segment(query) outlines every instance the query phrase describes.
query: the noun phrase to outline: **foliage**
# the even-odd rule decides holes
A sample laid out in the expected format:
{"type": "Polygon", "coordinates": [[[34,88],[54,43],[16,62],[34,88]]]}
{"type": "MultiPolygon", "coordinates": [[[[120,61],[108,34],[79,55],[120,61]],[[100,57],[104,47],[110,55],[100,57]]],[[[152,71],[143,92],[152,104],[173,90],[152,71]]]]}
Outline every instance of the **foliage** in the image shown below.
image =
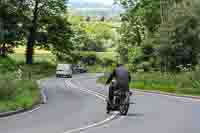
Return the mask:
{"type": "Polygon", "coordinates": [[[87,66],[88,72],[91,73],[101,73],[108,72],[108,73],[113,71],[114,67],[115,66],[106,66],[106,67],[102,65],[94,65],[92,66],[87,66]]]}
{"type": "MultiPolygon", "coordinates": [[[[187,68],[189,64],[193,66],[197,65],[199,61],[198,60],[200,49],[199,43],[200,43],[199,35],[200,31],[199,23],[200,21],[198,12],[195,10],[191,11],[193,12],[188,13],[188,10],[192,10],[193,7],[188,7],[191,8],[191,9],[183,8],[182,10],[183,14],[181,16],[180,14],[171,20],[174,24],[171,26],[173,30],[171,31],[170,42],[166,45],[161,45],[160,48],[159,52],[162,60],[161,63],[163,65],[169,70],[172,71],[176,70],[180,71],[181,70],[177,67],[181,65],[182,65],[187,68]]],[[[178,14],[178,10],[177,12],[174,8],[174,12],[178,14]]]]}
{"type": "Polygon", "coordinates": [[[14,31],[14,33],[20,33],[20,30],[23,34],[23,38],[19,38],[19,35],[15,40],[16,42],[17,38],[19,41],[26,40],[27,44],[26,57],[26,63],[28,64],[32,64],[33,60],[32,58],[34,53],[34,48],[35,44],[37,44],[41,42],[45,42],[46,44],[46,33],[44,21],[43,22],[41,21],[43,18],[50,17],[60,16],[65,13],[66,9],[66,1],[64,0],[20,0],[22,1],[14,0],[9,0],[5,2],[0,2],[3,3],[3,8],[0,8],[0,9],[2,13],[1,15],[5,17],[5,16],[9,18],[7,19],[5,18],[6,21],[2,21],[4,25],[8,25],[10,31],[14,31]],[[7,11],[5,10],[3,9],[7,9],[7,11]]]}
{"type": "Polygon", "coordinates": [[[94,65],[98,63],[99,65],[101,61],[98,57],[95,52],[82,52],[80,56],[81,63],[87,65],[91,65],[89,66],[94,65]]]}
{"type": "Polygon", "coordinates": [[[8,58],[0,58],[0,65],[1,63],[0,70],[0,85],[1,83],[0,90],[0,112],[16,110],[16,109],[25,108],[25,109],[29,108],[35,104],[39,103],[40,101],[40,90],[35,80],[46,77],[55,73],[55,66],[48,63],[37,63],[30,66],[20,62],[16,62],[8,58]],[[18,74],[17,71],[19,67],[19,65],[22,71],[22,75],[21,80],[16,80],[18,74]],[[1,71],[4,70],[3,72],[1,71]]]}
{"type": "Polygon", "coordinates": [[[110,66],[114,66],[112,65],[116,64],[116,61],[110,58],[102,58],[102,65],[106,66],[104,67],[110,66]]]}
{"type": "Polygon", "coordinates": [[[200,20],[199,13],[199,8],[196,6],[200,3],[195,0],[196,4],[190,4],[195,1],[180,1],[176,3],[177,7],[173,5],[173,2],[168,4],[165,10],[170,14],[166,16],[168,21],[164,24],[161,24],[160,9],[160,0],[143,0],[135,1],[121,0],[121,2],[126,9],[126,13],[122,15],[123,24],[121,28],[121,43],[118,48],[118,51],[124,61],[126,62],[128,61],[133,70],[144,68],[148,71],[161,69],[159,71],[180,71],[180,68],[177,67],[181,65],[187,68],[191,65],[193,69],[199,62],[199,39],[199,24],[200,20]],[[139,52],[135,53],[134,49],[138,49],[139,46],[139,52]]]}
{"type": "Polygon", "coordinates": [[[6,58],[0,57],[0,73],[4,73],[8,71],[14,71],[16,69],[17,65],[17,63],[13,60],[7,57],[6,58]]]}
{"type": "Polygon", "coordinates": [[[72,26],[68,23],[68,19],[60,16],[55,16],[51,17],[47,17],[42,20],[42,22],[44,22],[46,29],[46,30],[48,34],[48,38],[47,43],[41,46],[47,49],[52,51],[53,54],[57,56],[58,61],[70,61],[70,63],[73,59],[73,55],[72,51],[74,50],[74,46],[73,46],[71,41],[70,40],[72,36],[73,33],[70,26],[72,26]]]}
{"type": "Polygon", "coordinates": [[[39,23],[42,18],[45,17],[49,17],[60,16],[60,14],[64,14],[66,10],[66,5],[65,0],[47,0],[35,0],[31,1],[29,1],[30,5],[28,5],[33,7],[33,10],[30,10],[30,13],[34,16],[31,19],[31,25],[29,30],[29,34],[27,38],[28,42],[27,40],[26,63],[28,64],[32,64],[33,50],[36,39],[35,38],[37,33],[39,29],[42,29],[42,27],[41,23],[39,23]],[[33,5],[31,5],[31,3],[32,1],[33,5]]]}
{"type": "Polygon", "coordinates": [[[75,46],[77,50],[82,51],[92,51],[101,52],[105,51],[105,48],[109,47],[110,41],[111,43],[115,40],[114,39],[115,34],[113,33],[112,24],[110,24],[107,22],[90,22],[84,21],[82,17],[76,16],[70,16],[69,19],[72,25],[72,27],[74,34],[72,41],[73,45],[75,46]]]}
{"type": "MultiPolygon", "coordinates": [[[[180,74],[174,73],[167,73],[153,72],[149,73],[139,72],[133,74],[132,76],[132,80],[130,84],[130,88],[135,88],[143,90],[160,91],[172,93],[188,95],[200,95],[200,84],[199,69],[194,70],[196,71],[190,71],[179,73],[180,74]]],[[[107,78],[105,77],[100,77],[97,82],[101,83],[105,83],[105,82],[107,78]]]]}
{"type": "Polygon", "coordinates": [[[120,33],[121,35],[121,43],[119,44],[118,51],[124,61],[124,62],[128,62],[128,55],[126,54],[131,47],[140,46],[142,45],[144,40],[148,40],[151,36],[153,36],[158,29],[161,22],[160,21],[160,0],[142,0],[138,1],[132,0],[120,0],[121,4],[126,8],[126,12],[122,15],[122,19],[123,23],[121,27],[120,33]]]}
{"type": "MultiPolygon", "coordinates": [[[[5,53],[13,47],[10,46],[15,46],[19,44],[27,43],[26,58],[26,64],[32,64],[33,60],[34,48],[35,44],[45,48],[46,46],[51,47],[48,45],[53,45],[53,49],[49,49],[54,53],[60,58],[61,55],[70,55],[69,52],[71,48],[70,39],[70,34],[73,34],[70,31],[70,26],[67,19],[62,16],[66,11],[67,7],[66,0],[19,0],[21,1],[15,0],[6,0],[6,2],[1,0],[0,9],[0,31],[1,29],[0,46],[3,48],[0,50],[0,54],[6,55],[5,53]],[[56,33],[57,37],[51,37],[56,33]],[[59,44],[54,42],[59,40],[59,44]],[[63,26],[61,29],[58,25],[63,26]],[[66,50],[63,50],[63,46],[66,50]]],[[[66,57],[61,57],[64,58],[66,57]]]]}
{"type": "Polygon", "coordinates": [[[21,9],[20,4],[21,3],[14,0],[8,0],[6,1],[1,1],[0,4],[0,56],[6,57],[8,53],[13,52],[12,49],[12,48],[18,44],[16,41],[17,41],[21,38],[23,31],[21,27],[20,13],[19,13],[21,9]]]}
{"type": "Polygon", "coordinates": [[[14,80],[9,77],[13,75],[8,74],[6,77],[0,79],[1,84],[0,91],[0,112],[12,111],[23,108],[26,109],[27,109],[34,105],[35,104],[40,102],[40,91],[36,83],[29,80],[14,80]]]}

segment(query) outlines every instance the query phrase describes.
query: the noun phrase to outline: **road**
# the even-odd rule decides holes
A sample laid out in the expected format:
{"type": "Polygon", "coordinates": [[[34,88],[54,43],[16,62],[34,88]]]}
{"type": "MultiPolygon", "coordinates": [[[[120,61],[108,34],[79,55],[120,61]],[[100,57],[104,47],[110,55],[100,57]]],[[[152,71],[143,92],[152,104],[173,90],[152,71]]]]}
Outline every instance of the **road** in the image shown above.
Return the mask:
{"type": "Polygon", "coordinates": [[[94,133],[131,133],[135,132],[140,133],[200,133],[200,128],[199,124],[200,122],[200,101],[191,99],[181,98],[138,92],[134,92],[134,96],[130,99],[137,104],[131,106],[128,116],[120,116],[115,112],[110,115],[106,114],[104,98],[107,94],[107,90],[102,85],[96,84],[96,75],[86,74],[82,75],[76,75],[71,80],[51,78],[42,81],[41,86],[47,90],[46,96],[48,96],[47,103],[42,105],[38,109],[31,111],[6,118],[0,118],[0,133],[71,133],[75,132],[94,133]],[[81,127],[82,131],[79,130],[81,127]]]}

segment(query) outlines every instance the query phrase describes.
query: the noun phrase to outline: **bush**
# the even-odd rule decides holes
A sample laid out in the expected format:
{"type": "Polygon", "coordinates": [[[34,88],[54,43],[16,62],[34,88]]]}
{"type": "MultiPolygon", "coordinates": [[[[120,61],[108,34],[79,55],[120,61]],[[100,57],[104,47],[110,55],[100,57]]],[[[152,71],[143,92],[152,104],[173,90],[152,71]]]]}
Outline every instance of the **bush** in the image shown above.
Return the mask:
{"type": "Polygon", "coordinates": [[[80,58],[82,63],[86,65],[91,65],[100,64],[101,62],[101,61],[98,57],[95,52],[84,52],[83,54],[82,52],[80,58]]]}
{"type": "Polygon", "coordinates": [[[14,74],[7,74],[3,76],[5,77],[0,77],[0,85],[1,83],[0,90],[0,112],[2,112],[14,110],[21,108],[27,109],[28,108],[29,108],[40,101],[40,91],[36,82],[31,80],[16,80],[13,75],[14,74]]]}
{"type": "Polygon", "coordinates": [[[0,84],[0,100],[8,100],[14,97],[15,95],[16,90],[15,89],[15,84],[13,80],[5,79],[1,79],[0,82],[1,86],[0,84]]]}
{"type": "Polygon", "coordinates": [[[112,59],[108,58],[103,58],[102,61],[102,65],[107,66],[113,66],[113,64],[117,64],[115,63],[117,62],[112,59]]]}
{"type": "MultiPolygon", "coordinates": [[[[132,76],[132,80],[130,86],[131,88],[135,88],[145,90],[151,90],[167,92],[180,94],[195,95],[200,95],[200,71],[194,71],[192,72],[173,73],[166,73],[154,72],[150,73],[140,72],[134,73],[132,76]]],[[[105,83],[106,78],[104,77],[102,77],[98,79],[99,84],[100,83],[105,83]]]]}
{"type": "Polygon", "coordinates": [[[13,60],[7,57],[5,58],[0,57],[0,73],[5,73],[9,71],[14,71],[17,67],[17,63],[13,60]]]}
{"type": "Polygon", "coordinates": [[[137,70],[144,70],[142,71],[146,72],[150,71],[152,67],[151,63],[147,62],[143,62],[141,63],[137,66],[137,70]]]}
{"type": "Polygon", "coordinates": [[[23,63],[13,61],[12,59],[8,58],[0,58],[0,112],[10,111],[15,110],[21,108],[25,108],[25,109],[29,108],[40,101],[40,91],[36,82],[35,81],[42,78],[49,76],[55,73],[55,65],[45,62],[36,63],[32,65],[27,65],[23,63]],[[22,71],[22,75],[21,80],[17,80],[17,72],[19,67],[19,65],[22,71]]]}
{"type": "Polygon", "coordinates": [[[40,99],[40,91],[38,87],[37,83],[29,80],[21,80],[17,82],[16,83],[16,92],[15,101],[24,108],[26,108],[30,107],[34,104],[38,103],[40,99]]]}
{"type": "Polygon", "coordinates": [[[21,96],[21,94],[23,94],[27,92],[31,92],[38,88],[37,84],[33,81],[29,80],[16,80],[15,74],[8,73],[6,74],[5,75],[0,77],[0,100],[12,100],[16,98],[17,96],[21,96]]]}

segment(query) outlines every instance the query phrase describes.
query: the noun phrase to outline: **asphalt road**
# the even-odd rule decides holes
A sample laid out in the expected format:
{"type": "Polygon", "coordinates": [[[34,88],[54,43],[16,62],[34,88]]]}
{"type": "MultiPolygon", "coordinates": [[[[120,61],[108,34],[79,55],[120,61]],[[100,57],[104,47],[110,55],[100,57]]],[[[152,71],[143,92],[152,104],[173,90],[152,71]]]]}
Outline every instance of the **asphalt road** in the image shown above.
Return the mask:
{"type": "Polygon", "coordinates": [[[96,84],[96,75],[76,75],[71,80],[51,78],[42,81],[41,86],[46,89],[48,99],[47,104],[42,105],[37,110],[5,118],[0,118],[0,133],[73,133],[73,131],[88,133],[131,133],[135,132],[140,133],[200,133],[200,101],[191,99],[171,97],[172,96],[165,96],[154,94],[150,94],[138,92],[134,92],[134,96],[130,99],[137,104],[131,106],[128,116],[120,116],[115,113],[108,115],[106,114],[105,105],[103,98],[107,95],[107,91],[104,86],[96,84]],[[81,131],[77,129],[80,128],[85,129],[81,131]]]}

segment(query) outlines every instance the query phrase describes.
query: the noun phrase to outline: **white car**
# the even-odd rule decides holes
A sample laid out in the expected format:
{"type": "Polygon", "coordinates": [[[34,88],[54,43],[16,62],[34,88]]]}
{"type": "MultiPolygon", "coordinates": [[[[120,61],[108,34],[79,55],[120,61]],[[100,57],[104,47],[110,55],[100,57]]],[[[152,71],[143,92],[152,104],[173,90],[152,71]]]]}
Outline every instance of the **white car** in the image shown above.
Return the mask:
{"type": "Polygon", "coordinates": [[[73,74],[72,69],[72,65],[70,64],[58,64],[57,66],[56,73],[56,77],[64,76],[65,77],[72,78],[72,72],[73,74]]]}

